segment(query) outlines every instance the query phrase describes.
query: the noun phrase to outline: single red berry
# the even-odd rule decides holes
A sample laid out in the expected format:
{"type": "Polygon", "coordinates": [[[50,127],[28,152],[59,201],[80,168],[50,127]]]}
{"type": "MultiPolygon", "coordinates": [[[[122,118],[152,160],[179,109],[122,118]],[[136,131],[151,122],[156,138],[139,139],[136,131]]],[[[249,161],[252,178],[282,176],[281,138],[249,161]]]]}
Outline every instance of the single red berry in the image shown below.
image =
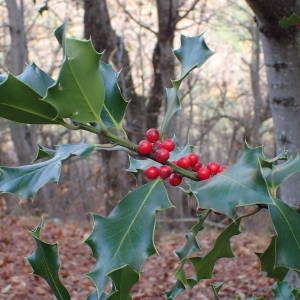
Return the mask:
{"type": "Polygon", "coordinates": [[[209,178],[211,174],[211,172],[207,167],[203,167],[201,168],[197,171],[197,175],[200,180],[205,180],[209,178]]]}
{"type": "Polygon", "coordinates": [[[172,151],[175,149],[175,144],[173,140],[171,139],[167,139],[162,142],[162,147],[166,149],[171,152],[172,151]]]}
{"type": "Polygon", "coordinates": [[[152,143],[147,140],[141,140],[138,145],[137,149],[139,153],[144,155],[148,154],[152,152],[152,143]]]}
{"type": "Polygon", "coordinates": [[[169,158],[169,155],[170,157],[169,151],[164,148],[159,148],[161,149],[156,150],[154,154],[154,156],[155,160],[161,163],[162,163],[166,162],[169,158]]]}
{"type": "Polygon", "coordinates": [[[295,24],[295,27],[298,29],[300,29],[300,22],[299,22],[295,24]]]}
{"type": "Polygon", "coordinates": [[[203,164],[199,161],[193,166],[193,169],[196,173],[201,167],[202,169],[203,164]]]}
{"type": "Polygon", "coordinates": [[[160,135],[158,130],[155,128],[151,128],[146,131],[146,136],[147,140],[151,142],[155,142],[159,140],[160,139],[160,135]]]}
{"type": "Polygon", "coordinates": [[[211,161],[213,162],[209,162],[207,166],[207,168],[212,172],[210,173],[215,174],[217,173],[220,166],[218,163],[211,161]]]}
{"type": "Polygon", "coordinates": [[[171,167],[167,165],[164,165],[160,167],[159,170],[159,175],[162,179],[166,179],[167,178],[171,175],[172,171],[171,167]]]}
{"type": "Polygon", "coordinates": [[[152,151],[154,152],[161,148],[162,148],[162,142],[158,141],[152,144],[152,151]]]}
{"type": "Polygon", "coordinates": [[[157,167],[153,166],[149,167],[144,171],[145,176],[150,179],[156,179],[159,175],[159,169],[157,167]]]}
{"type": "Polygon", "coordinates": [[[182,176],[176,173],[172,173],[169,179],[169,183],[173,186],[178,186],[182,181],[182,176]]]}
{"type": "Polygon", "coordinates": [[[189,155],[188,153],[188,158],[189,158],[191,162],[191,166],[194,166],[199,160],[199,156],[195,153],[190,153],[189,155]]]}
{"type": "Polygon", "coordinates": [[[181,157],[177,162],[177,166],[181,167],[182,168],[187,169],[191,166],[191,162],[188,156],[184,156],[186,157],[181,157]]]}

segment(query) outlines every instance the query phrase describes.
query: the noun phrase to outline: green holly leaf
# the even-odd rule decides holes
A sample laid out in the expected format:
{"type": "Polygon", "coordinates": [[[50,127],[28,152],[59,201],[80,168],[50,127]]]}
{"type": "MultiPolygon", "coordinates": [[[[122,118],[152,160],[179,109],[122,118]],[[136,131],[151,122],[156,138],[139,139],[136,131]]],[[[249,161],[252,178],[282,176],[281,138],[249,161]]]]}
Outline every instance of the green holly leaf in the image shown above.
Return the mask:
{"type": "Polygon", "coordinates": [[[61,281],[59,277],[60,261],[58,251],[58,247],[57,243],[52,244],[44,242],[40,239],[40,235],[41,229],[43,225],[43,219],[31,232],[31,235],[34,239],[36,243],[36,250],[31,256],[27,257],[27,259],[31,266],[33,270],[33,274],[38,275],[45,279],[53,292],[57,299],[62,300],[67,300],[71,299],[69,294],[66,288],[61,281]]]}
{"type": "Polygon", "coordinates": [[[147,257],[156,253],[156,250],[153,241],[153,235],[155,228],[155,211],[165,209],[172,207],[165,188],[163,184],[160,180],[156,180],[142,186],[129,194],[116,206],[108,217],[94,215],[94,227],[92,232],[86,242],[91,248],[96,261],[96,265],[91,272],[86,275],[92,279],[95,284],[97,289],[98,297],[101,297],[108,280],[108,274],[115,270],[128,265],[135,271],[139,271],[142,264],[147,257]]]}
{"type": "Polygon", "coordinates": [[[294,26],[298,23],[300,23],[300,16],[296,13],[294,13],[288,17],[286,17],[282,18],[279,22],[279,25],[284,28],[288,28],[292,26],[294,26]]]}
{"type": "Polygon", "coordinates": [[[214,295],[215,300],[220,300],[219,293],[219,292],[222,287],[224,283],[217,283],[219,284],[215,284],[211,285],[214,295]]]}
{"type": "Polygon", "coordinates": [[[160,131],[163,136],[166,131],[167,127],[174,115],[180,110],[181,110],[181,100],[176,89],[174,88],[168,88],[166,89],[166,93],[167,109],[161,126],[160,131]]]}
{"type": "Polygon", "coordinates": [[[42,70],[39,68],[33,63],[33,64],[27,66],[22,74],[18,75],[17,78],[24,83],[30,87],[40,95],[43,97],[45,96],[47,91],[49,87],[55,83],[55,81],[50,77],[42,70]]]}
{"type": "Polygon", "coordinates": [[[139,273],[138,273],[129,266],[127,265],[110,273],[108,275],[112,280],[114,284],[114,288],[116,290],[107,298],[105,299],[110,300],[131,300],[132,298],[130,295],[130,291],[132,287],[139,279],[139,273]]]}
{"type": "MultiPolygon", "coordinates": [[[[28,80],[27,76],[29,71],[25,71],[25,73],[21,74],[19,79],[12,75],[11,74],[2,76],[2,80],[0,83],[0,117],[17,122],[29,124],[64,124],[63,120],[58,117],[58,112],[52,105],[41,100],[42,96],[28,85],[28,80]],[[24,77],[27,82],[23,83],[20,79],[24,80],[24,77]]],[[[36,86],[40,85],[39,89],[42,90],[42,85],[38,82],[36,86]]]]}
{"type": "Polygon", "coordinates": [[[287,282],[283,281],[278,281],[280,282],[276,282],[273,286],[272,289],[274,296],[273,300],[295,300],[299,299],[294,296],[294,290],[287,282]]]}
{"type": "Polygon", "coordinates": [[[104,105],[101,112],[101,118],[107,128],[111,128],[122,129],[121,123],[123,119],[127,104],[121,93],[117,80],[119,73],[114,71],[111,65],[101,62],[100,66],[100,70],[103,77],[105,90],[105,98],[104,105]]]}
{"type": "MultiPolygon", "coordinates": [[[[170,297],[167,299],[172,299],[176,297],[188,287],[192,288],[194,286],[202,279],[207,279],[211,278],[212,272],[215,264],[218,259],[224,257],[234,257],[230,245],[230,239],[231,237],[240,233],[239,226],[241,218],[238,219],[230,224],[217,238],[213,248],[203,257],[193,256],[194,253],[200,250],[196,237],[198,232],[203,229],[203,224],[208,214],[201,216],[196,224],[191,228],[186,237],[187,240],[185,245],[180,249],[176,250],[176,253],[181,260],[175,275],[176,275],[177,281],[173,287],[165,293],[170,297]],[[184,267],[187,262],[190,262],[194,265],[195,275],[191,277],[187,277],[184,267]]],[[[214,291],[217,292],[221,287],[215,286],[214,291]]]]}
{"type": "Polygon", "coordinates": [[[299,155],[294,158],[292,158],[283,163],[276,165],[275,165],[266,178],[270,186],[276,189],[283,182],[293,175],[300,172],[300,157],[299,155]]]}
{"type": "Polygon", "coordinates": [[[105,92],[103,79],[99,71],[101,54],[95,51],[91,41],[64,38],[62,42],[65,56],[63,64],[61,68],[57,82],[53,86],[48,89],[47,96],[43,99],[54,106],[57,110],[61,118],[69,118],[74,121],[81,122],[92,122],[101,123],[100,118],[100,113],[104,104],[105,92]]]}
{"type": "Polygon", "coordinates": [[[191,37],[187,36],[181,35],[181,47],[173,51],[175,55],[181,63],[182,70],[180,78],[174,81],[174,84],[178,87],[184,78],[187,77],[190,72],[194,69],[201,66],[213,53],[208,47],[204,39],[203,34],[191,37]]]}
{"type": "Polygon", "coordinates": [[[277,236],[273,236],[273,237],[270,244],[264,253],[256,253],[258,256],[260,260],[261,265],[261,269],[266,272],[267,276],[270,277],[274,278],[278,280],[282,280],[285,276],[288,270],[289,269],[287,269],[283,267],[276,267],[276,244],[277,236]]]}
{"type": "Polygon", "coordinates": [[[172,81],[173,88],[167,88],[166,91],[167,108],[161,127],[160,131],[163,137],[167,129],[169,123],[172,118],[181,108],[182,97],[179,91],[180,86],[185,77],[194,69],[201,66],[213,53],[208,47],[204,39],[203,35],[200,35],[192,37],[181,35],[181,45],[178,49],[173,51],[175,55],[181,63],[181,75],[179,79],[172,81]]]}
{"type": "Polygon", "coordinates": [[[195,279],[198,281],[202,279],[207,279],[211,278],[213,268],[217,260],[224,257],[232,258],[234,255],[231,249],[230,242],[231,237],[240,233],[239,229],[239,225],[242,218],[238,218],[237,220],[233,222],[220,234],[216,240],[213,248],[203,257],[195,257],[189,258],[193,265],[195,269],[196,275],[195,279]]]}
{"type": "Polygon", "coordinates": [[[185,286],[179,281],[176,282],[176,283],[170,290],[166,291],[167,300],[172,300],[174,299],[181,293],[185,290],[185,286]]]}
{"type": "Polygon", "coordinates": [[[278,199],[273,199],[273,205],[269,205],[269,209],[274,227],[277,234],[277,238],[275,244],[275,250],[276,256],[275,263],[275,267],[285,267],[300,272],[300,231],[298,230],[300,227],[300,214],[292,208],[280,200],[278,199]]]}
{"type": "Polygon", "coordinates": [[[87,156],[94,150],[94,146],[87,144],[67,144],[58,146],[55,154],[51,159],[30,165],[26,165],[17,167],[0,167],[0,191],[2,192],[15,194],[22,199],[26,199],[32,197],[43,186],[48,183],[53,181],[58,182],[61,170],[62,162],[72,155],[80,156],[82,158],[87,156]]]}
{"type": "Polygon", "coordinates": [[[208,180],[190,183],[191,190],[198,202],[200,208],[211,209],[222,213],[232,218],[235,218],[235,211],[236,207],[257,204],[271,204],[272,200],[269,194],[267,186],[260,167],[260,158],[263,157],[262,147],[255,148],[251,148],[246,145],[244,151],[241,157],[237,162],[225,171],[208,180]]]}

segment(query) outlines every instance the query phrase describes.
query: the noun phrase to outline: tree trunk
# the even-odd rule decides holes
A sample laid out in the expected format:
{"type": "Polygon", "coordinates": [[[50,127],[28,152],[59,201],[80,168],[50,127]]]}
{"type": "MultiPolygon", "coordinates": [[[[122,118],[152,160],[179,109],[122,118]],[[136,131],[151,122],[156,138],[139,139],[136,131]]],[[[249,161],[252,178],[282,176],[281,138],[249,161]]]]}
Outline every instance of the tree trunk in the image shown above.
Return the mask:
{"type": "MultiPolygon", "coordinates": [[[[299,32],[295,26],[286,29],[279,27],[278,22],[284,17],[288,17],[295,11],[300,10],[297,6],[298,1],[288,0],[275,0],[271,1],[259,0],[246,0],[256,15],[257,23],[261,33],[266,67],[267,71],[270,103],[274,126],[276,146],[277,154],[284,150],[288,150],[290,156],[295,156],[299,153],[300,147],[300,87],[299,83],[300,77],[300,45],[298,39],[299,32]]],[[[300,208],[300,173],[289,178],[280,188],[281,199],[299,210],[300,208]]],[[[289,271],[286,280],[295,287],[300,287],[300,282],[299,278],[295,272],[289,271]]]]}
{"type": "Polygon", "coordinates": [[[156,45],[152,56],[153,72],[154,76],[153,79],[153,85],[151,89],[150,97],[147,107],[147,116],[146,123],[148,128],[158,124],[158,119],[163,99],[165,98],[165,88],[171,86],[171,79],[174,79],[175,65],[174,56],[172,52],[173,45],[176,26],[179,17],[178,12],[179,5],[177,0],[156,0],[157,6],[159,28],[156,45]]]}
{"type": "MultiPolygon", "coordinates": [[[[287,29],[280,27],[278,23],[282,18],[290,16],[296,8],[296,1],[288,0],[290,1],[276,0],[271,1],[257,0],[247,0],[247,2],[253,10],[256,15],[257,24],[260,29],[267,72],[270,104],[274,125],[277,154],[287,148],[290,156],[294,156],[299,153],[300,147],[300,87],[299,83],[300,77],[300,46],[297,40],[298,31],[294,26],[287,29]]],[[[300,175],[295,175],[288,180],[282,185],[281,192],[281,198],[289,204],[300,209],[299,197],[300,191],[300,175]]]]}
{"type": "MultiPolygon", "coordinates": [[[[9,71],[14,74],[20,74],[23,70],[28,59],[27,43],[26,34],[24,23],[24,5],[23,0],[18,1],[16,0],[6,0],[6,4],[9,18],[9,26],[11,41],[10,49],[6,58],[6,64],[9,71]]],[[[10,122],[10,128],[11,136],[17,156],[18,160],[21,164],[30,162],[34,154],[33,151],[35,143],[35,133],[34,126],[22,125],[10,122]]]]}

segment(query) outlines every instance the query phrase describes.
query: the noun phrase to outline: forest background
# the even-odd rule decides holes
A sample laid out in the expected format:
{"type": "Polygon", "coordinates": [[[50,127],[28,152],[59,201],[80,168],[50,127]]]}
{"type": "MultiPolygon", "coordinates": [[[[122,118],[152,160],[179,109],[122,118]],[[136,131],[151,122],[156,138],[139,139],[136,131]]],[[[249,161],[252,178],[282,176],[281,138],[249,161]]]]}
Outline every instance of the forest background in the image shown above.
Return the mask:
{"type": "MultiPolygon", "coordinates": [[[[269,106],[266,76],[259,32],[253,13],[244,1],[219,0],[215,1],[190,0],[186,1],[130,1],[118,0],[96,1],[54,0],[48,1],[9,0],[0,2],[0,73],[20,74],[28,63],[35,63],[52,77],[56,78],[62,54],[59,46],[53,35],[53,31],[64,22],[68,23],[68,36],[92,38],[95,48],[100,52],[105,51],[102,59],[112,62],[116,70],[121,70],[119,81],[125,98],[131,102],[125,127],[133,141],[139,141],[147,128],[158,126],[164,107],[165,87],[170,86],[170,79],[174,79],[179,72],[172,50],[180,45],[180,34],[191,35],[204,33],[208,45],[216,53],[199,72],[194,72],[185,83],[183,89],[183,111],[172,124],[170,131],[183,144],[188,140],[204,162],[216,160],[225,165],[233,164],[242,152],[245,139],[253,147],[264,143],[266,154],[273,157],[275,153],[275,143],[273,133],[273,123],[269,106]]],[[[89,212],[106,213],[134,186],[134,180],[119,170],[128,168],[124,154],[105,152],[95,154],[88,160],[72,160],[64,165],[60,184],[50,184],[39,192],[34,202],[27,200],[19,201],[11,195],[0,195],[0,214],[42,215],[64,220],[81,218],[89,212]]],[[[33,154],[37,144],[52,148],[63,142],[91,141],[93,137],[47,125],[21,125],[0,118],[0,165],[11,165],[26,164],[34,159],[33,154]]],[[[194,216],[196,204],[179,193],[173,193],[172,197],[177,207],[172,213],[172,219],[184,221],[194,216]]],[[[160,218],[167,221],[171,216],[169,212],[160,218]]]]}

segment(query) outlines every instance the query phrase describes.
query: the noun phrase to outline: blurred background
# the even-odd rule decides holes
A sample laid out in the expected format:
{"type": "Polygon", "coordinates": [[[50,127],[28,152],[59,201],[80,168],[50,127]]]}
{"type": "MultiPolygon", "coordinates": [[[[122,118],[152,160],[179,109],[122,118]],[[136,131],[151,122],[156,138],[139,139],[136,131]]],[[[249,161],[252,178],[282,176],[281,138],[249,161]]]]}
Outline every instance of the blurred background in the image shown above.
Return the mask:
{"type": "MultiPolygon", "coordinates": [[[[68,23],[68,36],[79,38],[91,38],[97,51],[103,52],[102,59],[112,64],[116,70],[120,70],[119,83],[125,97],[130,103],[124,123],[130,139],[136,142],[142,139],[147,128],[159,126],[165,107],[165,88],[170,86],[170,80],[180,76],[179,64],[171,50],[180,47],[180,34],[191,36],[204,33],[208,45],[215,53],[201,68],[193,71],[182,87],[183,107],[172,123],[168,137],[175,135],[182,146],[189,142],[205,164],[213,160],[225,165],[233,164],[242,152],[245,139],[253,147],[264,143],[266,154],[272,157],[275,153],[273,127],[268,101],[267,85],[261,44],[253,13],[243,0],[219,0],[211,1],[189,0],[159,0],[155,1],[119,0],[53,0],[49,1],[29,0],[1,0],[0,5],[0,73],[20,74],[28,63],[35,63],[55,79],[61,63],[62,53],[53,33],[56,28],[64,22],[68,23]]],[[[85,219],[88,212],[109,213],[114,205],[133,188],[135,181],[131,175],[120,170],[129,167],[126,155],[107,151],[103,153],[96,153],[84,160],[72,159],[63,165],[60,183],[49,184],[40,191],[34,200],[19,200],[11,195],[0,194],[0,214],[35,215],[45,214],[62,220],[85,219]]],[[[31,163],[37,152],[37,144],[52,148],[61,143],[75,143],[81,141],[93,142],[96,138],[80,132],[71,132],[63,128],[52,126],[16,124],[0,118],[0,165],[12,166],[31,163]]],[[[196,205],[193,200],[173,189],[170,193],[177,208],[160,217],[166,221],[172,216],[172,220],[184,221],[194,217],[196,205]]]]}

